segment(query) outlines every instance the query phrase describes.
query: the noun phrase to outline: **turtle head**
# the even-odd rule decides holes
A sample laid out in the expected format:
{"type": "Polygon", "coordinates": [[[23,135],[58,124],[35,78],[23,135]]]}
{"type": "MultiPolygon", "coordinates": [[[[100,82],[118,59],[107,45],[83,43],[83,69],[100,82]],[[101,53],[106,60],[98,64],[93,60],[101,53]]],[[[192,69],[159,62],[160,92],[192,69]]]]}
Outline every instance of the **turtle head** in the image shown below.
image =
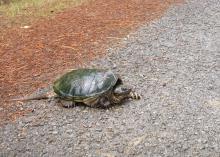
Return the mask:
{"type": "Polygon", "coordinates": [[[122,100],[130,98],[130,94],[132,90],[130,87],[123,85],[118,85],[120,86],[116,86],[113,91],[113,94],[114,100],[116,103],[120,103],[122,100]]]}
{"type": "Polygon", "coordinates": [[[133,91],[131,87],[124,85],[118,85],[120,86],[116,86],[113,91],[113,98],[115,103],[119,103],[123,100],[132,98],[130,99],[137,99],[137,100],[141,98],[141,96],[137,93],[133,91]]]}

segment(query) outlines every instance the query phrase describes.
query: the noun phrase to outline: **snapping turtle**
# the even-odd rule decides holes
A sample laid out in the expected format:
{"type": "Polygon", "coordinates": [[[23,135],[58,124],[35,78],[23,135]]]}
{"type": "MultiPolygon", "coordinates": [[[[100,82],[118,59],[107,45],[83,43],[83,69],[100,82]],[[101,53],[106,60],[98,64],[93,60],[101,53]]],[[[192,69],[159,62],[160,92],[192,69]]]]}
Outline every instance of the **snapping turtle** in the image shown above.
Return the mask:
{"type": "MultiPolygon", "coordinates": [[[[140,99],[140,95],[139,95],[123,84],[121,79],[111,71],[100,69],[76,69],[78,70],[73,70],[65,74],[55,81],[53,85],[53,90],[55,94],[53,97],[58,98],[63,100],[72,101],[73,105],[77,103],[83,103],[89,106],[94,107],[107,107],[114,104],[120,104],[123,100],[131,98],[132,99],[140,99]]],[[[21,100],[32,100],[50,98],[47,93],[46,95],[32,98],[20,99],[21,100]]]]}

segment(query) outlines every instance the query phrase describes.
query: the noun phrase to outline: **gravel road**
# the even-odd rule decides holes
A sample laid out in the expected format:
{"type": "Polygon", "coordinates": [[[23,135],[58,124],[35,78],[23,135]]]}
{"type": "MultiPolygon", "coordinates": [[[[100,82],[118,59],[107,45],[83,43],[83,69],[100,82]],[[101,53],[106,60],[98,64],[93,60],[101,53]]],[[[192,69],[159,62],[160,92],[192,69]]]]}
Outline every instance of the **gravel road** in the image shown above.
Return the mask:
{"type": "Polygon", "coordinates": [[[137,91],[141,93],[143,98],[139,101],[130,101],[120,106],[113,107],[108,110],[90,108],[86,107],[78,107],[70,109],[66,109],[59,106],[53,101],[31,101],[23,106],[34,109],[34,112],[18,120],[13,124],[8,124],[0,128],[0,156],[72,156],[76,157],[85,156],[97,157],[152,156],[189,156],[220,157],[220,0],[190,0],[183,4],[170,8],[168,12],[160,19],[149,24],[144,25],[135,32],[132,33],[120,43],[121,47],[108,49],[109,55],[102,59],[98,60],[93,63],[97,67],[104,67],[112,69],[116,72],[120,73],[125,83],[132,85],[137,91]]]}

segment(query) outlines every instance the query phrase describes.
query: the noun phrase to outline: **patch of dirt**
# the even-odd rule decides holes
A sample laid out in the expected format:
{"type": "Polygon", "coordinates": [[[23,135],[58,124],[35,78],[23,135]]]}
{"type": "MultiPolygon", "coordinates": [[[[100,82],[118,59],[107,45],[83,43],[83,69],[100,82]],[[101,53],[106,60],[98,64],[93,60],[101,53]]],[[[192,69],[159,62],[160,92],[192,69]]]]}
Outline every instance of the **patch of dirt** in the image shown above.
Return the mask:
{"type": "Polygon", "coordinates": [[[109,44],[113,44],[143,23],[145,23],[161,16],[168,8],[172,4],[178,2],[174,0],[130,0],[126,1],[108,0],[94,0],[83,5],[70,9],[58,14],[54,17],[49,19],[43,19],[33,23],[29,28],[21,28],[17,26],[5,29],[0,29],[1,34],[0,39],[0,92],[1,90],[0,98],[2,102],[0,105],[0,119],[3,120],[14,118],[25,113],[26,112],[21,111],[17,105],[8,103],[5,101],[14,97],[29,94],[38,88],[46,86],[52,82],[53,82],[57,75],[63,73],[64,69],[77,68],[87,64],[90,61],[105,54],[105,50],[109,44]]]}

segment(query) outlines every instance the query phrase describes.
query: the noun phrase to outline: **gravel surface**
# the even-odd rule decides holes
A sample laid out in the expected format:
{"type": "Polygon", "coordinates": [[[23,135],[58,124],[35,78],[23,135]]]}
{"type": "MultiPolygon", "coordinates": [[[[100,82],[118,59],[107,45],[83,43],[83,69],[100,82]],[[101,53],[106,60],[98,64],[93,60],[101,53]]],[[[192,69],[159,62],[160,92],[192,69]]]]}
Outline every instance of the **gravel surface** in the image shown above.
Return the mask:
{"type": "Polygon", "coordinates": [[[220,157],[220,151],[220,33],[220,0],[190,0],[184,4],[170,8],[166,15],[159,20],[154,22],[149,25],[145,25],[135,32],[130,35],[120,43],[122,47],[109,49],[109,56],[93,63],[97,67],[104,67],[113,69],[116,72],[120,73],[124,81],[134,87],[137,91],[141,93],[143,98],[139,101],[130,101],[120,106],[113,107],[108,110],[80,107],[69,109],[62,108],[53,101],[35,101],[29,102],[24,106],[34,109],[33,113],[21,118],[13,124],[8,124],[0,128],[0,156],[72,156],[76,157],[81,156],[101,157],[128,156],[201,156],[220,157]]]}

